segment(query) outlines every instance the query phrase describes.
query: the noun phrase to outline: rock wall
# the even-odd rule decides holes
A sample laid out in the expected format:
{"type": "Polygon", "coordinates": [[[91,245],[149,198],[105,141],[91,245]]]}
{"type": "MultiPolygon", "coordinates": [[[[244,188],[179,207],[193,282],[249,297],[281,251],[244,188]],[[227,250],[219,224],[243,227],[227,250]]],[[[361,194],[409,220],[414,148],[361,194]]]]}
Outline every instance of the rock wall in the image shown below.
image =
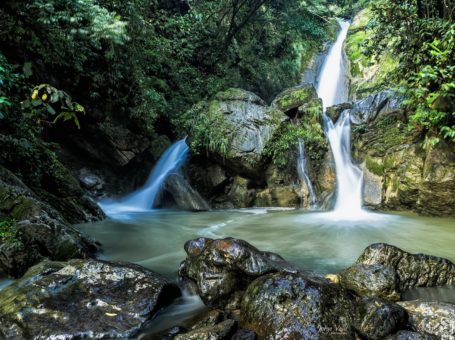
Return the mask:
{"type": "Polygon", "coordinates": [[[398,210],[412,210],[426,215],[449,216],[455,216],[455,146],[447,141],[441,139],[438,144],[424,148],[422,136],[408,130],[408,123],[407,118],[410,113],[405,110],[400,95],[390,91],[386,91],[371,95],[360,101],[355,102],[351,111],[353,125],[354,157],[358,160],[364,172],[364,202],[366,206],[375,209],[398,210]]]}
{"type": "Polygon", "coordinates": [[[297,151],[298,137],[295,131],[303,131],[310,136],[321,141],[318,145],[310,145],[312,153],[307,156],[309,175],[318,194],[325,199],[329,197],[334,187],[335,178],[332,163],[322,129],[322,106],[313,86],[309,85],[301,85],[286,90],[277,96],[269,108],[259,97],[250,92],[238,89],[233,89],[217,94],[213,100],[197,104],[192,112],[197,116],[207,117],[211,123],[206,128],[206,135],[226,138],[225,150],[214,148],[210,149],[210,143],[204,142],[198,133],[190,130],[188,141],[194,154],[185,169],[186,176],[190,179],[191,185],[215,208],[268,207],[272,206],[296,208],[302,206],[309,206],[308,191],[305,184],[297,176],[297,151]],[[283,164],[275,164],[274,157],[284,160],[283,164]]]}

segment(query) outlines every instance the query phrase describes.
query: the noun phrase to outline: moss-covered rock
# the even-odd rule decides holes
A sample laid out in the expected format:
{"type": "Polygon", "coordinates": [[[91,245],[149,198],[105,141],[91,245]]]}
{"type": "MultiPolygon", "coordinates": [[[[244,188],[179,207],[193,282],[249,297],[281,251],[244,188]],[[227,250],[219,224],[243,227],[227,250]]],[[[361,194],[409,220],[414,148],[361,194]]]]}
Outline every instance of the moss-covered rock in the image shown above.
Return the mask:
{"type": "Polygon", "coordinates": [[[146,321],[153,316],[156,311],[180,295],[179,289],[157,274],[138,265],[90,260],[72,260],[68,262],[43,262],[33,267],[20,279],[0,292],[0,335],[9,338],[75,338],[80,337],[103,338],[125,338],[134,335],[146,321]]]}
{"type": "Polygon", "coordinates": [[[190,110],[187,115],[193,117],[191,126],[189,126],[189,144],[192,150],[198,153],[207,155],[212,160],[221,164],[235,174],[240,174],[246,176],[256,176],[260,175],[264,148],[280,124],[286,117],[281,111],[267,107],[264,101],[253,93],[239,89],[231,89],[217,94],[213,100],[199,103],[190,110]]]}
{"type": "Polygon", "coordinates": [[[397,330],[405,326],[406,322],[406,312],[400,305],[382,299],[374,298],[365,298],[359,303],[360,307],[359,318],[355,325],[356,330],[366,339],[381,340],[393,333],[397,330]]]}
{"type": "Polygon", "coordinates": [[[347,289],[354,291],[360,296],[373,297],[379,297],[388,300],[396,301],[400,299],[400,294],[397,289],[398,283],[397,276],[393,268],[380,264],[364,265],[366,264],[356,264],[344,270],[338,274],[340,284],[347,289]]]}
{"type": "Polygon", "coordinates": [[[214,240],[206,238],[201,238],[188,241],[185,245],[187,256],[180,269],[180,275],[197,283],[198,293],[207,305],[217,307],[230,307],[236,309],[238,302],[249,283],[259,276],[278,271],[294,271],[279,255],[260,251],[245,241],[231,238],[214,240]]]}
{"type": "Polygon", "coordinates": [[[285,90],[276,97],[272,102],[271,106],[281,111],[289,114],[290,111],[295,110],[316,100],[317,102],[318,98],[315,88],[311,85],[304,84],[291,88],[285,90]]]}
{"type": "Polygon", "coordinates": [[[392,72],[398,65],[398,60],[392,55],[388,53],[384,53],[373,60],[366,52],[363,45],[369,40],[372,33],[368,27],[371,15],[370,8],[365,8],[354,17],[352,24],[349,29],[346,41],[346,53],[350,64],[351,84],[350,96],[354,99],[358,99],[375,92],[390,87],[390,76],[392,72]]]}
{"type": "Polygon", "coordinates": [[[67,222],[54,208],[42,201],[12,173],[0,166],[0,217],[11,219],[15,221],[14,230],[14,240],[4,240],[0,245],[0,271],[15,277],[22,275],[28,267],[43,257],[47,257],[56,260],[66,260],[71,258],[86,257],[96,251],[97,247],[94,241],[84,236],[67,222]],[[11,243],[18,246],[13,248],[11,243]]]}
{"type": "Polygon", "coordinates": [[[440,339],[450,339],[455,337],[455,305],[446,303],[436,302],[410,301],[400,302],[398,304],[405,309],[408,315],[408,321],[413,331],[421,332],[440,339]]]}

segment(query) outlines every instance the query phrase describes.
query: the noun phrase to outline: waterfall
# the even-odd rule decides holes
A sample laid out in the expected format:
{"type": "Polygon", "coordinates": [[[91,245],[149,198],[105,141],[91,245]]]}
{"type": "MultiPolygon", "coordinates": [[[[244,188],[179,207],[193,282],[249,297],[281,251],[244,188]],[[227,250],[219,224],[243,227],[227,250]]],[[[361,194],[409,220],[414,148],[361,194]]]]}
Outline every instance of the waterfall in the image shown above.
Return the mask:
{"type": "MultiPolygon", "coordinates": [[[[323,117],[325,133],[329,142],[335,163],[336,170],[337,188],[335,208],[334,214],[338,218],[354,218],[363,214],[362,205],[362,184],[363,180],[362,171],[352,162],[351,155],[351,126],[350,117],[348,111],[343,111],[335,125],[325,113],[323,117]]],[[[347,85],[346,68],[343,46],[349,26],[349,22],[340,22],[341,30],[336,42],[333,46],[328,55],[321,72],[319,83],[317,91],[319,96],[323,101],[324,110],[328,107],[347,101],[348,97],[347,85]]]]}
{"type": "Polygon", "coordinates": [[[346,62],[344,56],[343,44],[346,38],[349,27],[349,22],[340,21],[341,30],[335,43],[330,50],[323,65],[319,78],[317,90],[318,96],[322,99],[323,103],[324,109],[331,106],[345,102],[348,100],[348,81],[346,75],[346,62]]]}
{"type": "Polygon", "coordinates": [[[184,138],[169,147],[163,154],[157,163],[143,187],[123,198],[116,200],[104,200],[98,203],[99,205],[104,212],[108,215],[124,212],[144,211],[152,209],[154,202],[162,187],[167,176],[173,171],[177,170],[183,163],[189,151],[189,150],[189,149],[184,138]]]}
{"type": "Polygon", "coordinates": [[[297,169],[298,175],[301,182],[305,183],[308,190],[309,197],[310,203],[310,208],[316,208],[317,206],[316,196],[311,182],[307,173],[307,167],[305,155],[305,147],[303,139],[299,139],[298,149],[299,155],[298,154],[297,169]]]}

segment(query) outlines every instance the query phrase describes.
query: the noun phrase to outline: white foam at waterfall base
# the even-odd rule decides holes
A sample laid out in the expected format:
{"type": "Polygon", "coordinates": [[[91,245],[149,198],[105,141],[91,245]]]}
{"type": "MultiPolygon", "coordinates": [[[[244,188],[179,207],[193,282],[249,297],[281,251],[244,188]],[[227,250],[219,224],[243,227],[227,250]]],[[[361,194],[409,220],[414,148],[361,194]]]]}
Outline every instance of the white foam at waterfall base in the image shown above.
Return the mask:
{"type": "MultiPolygon", "coordinates": [[[[337,185],[334,210],[322,216],[324,219],[335,220],[345,220],[349,221],[358,220],[371,220],[383,218],[383,215],[370,213],[362,208],[362,197],[363,175],[362,171],[354,164],[351,158],[351,126],[350,117],[348,111],[344,111],[335,124],[331,120],[325,113],[324,116],[324,130],[330,145],[333,157],[335,162],[337,185]]],[[[324,110],[328,107],[348,101],[346,71],[346,63],[344,59],[343,45],[346,38],[349,27],[349,22],[340,22],[341,30],[336,42],[331,49],[327,57],[321,72],[317,91],[319,96],[323,102],[324,110]]]]}
{"type": "Polygon", "coordinates": [[[110,199],[104,199],[98,203],[101,208],[106,215],[112,217],[112,216],[121,217],[125,213],[150,211],[163,185],[165,180],[170,173],[177,170],[183,163],[189,151],[186,140],[182,139],[170,146],[163,154],[152,171],[144,186],[127,196],[116,200],[110,199]]]}

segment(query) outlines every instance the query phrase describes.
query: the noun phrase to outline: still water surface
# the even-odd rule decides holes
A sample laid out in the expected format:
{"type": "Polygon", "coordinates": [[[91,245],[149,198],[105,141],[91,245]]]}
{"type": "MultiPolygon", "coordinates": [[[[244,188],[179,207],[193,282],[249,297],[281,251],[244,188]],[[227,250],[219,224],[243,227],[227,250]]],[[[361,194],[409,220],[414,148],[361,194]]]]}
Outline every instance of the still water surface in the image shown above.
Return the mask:
{"type": "Polygon", "coordinates": [[[180,263],[185,257],[183,246],[187,240],[202,236],[212,238],[233,237],[246,240],[261,250],[272,251],[280,254],[288,261],[301,269],[312,270],[322,273],[336,272],[352,264],[368,244],[383,242],[395,245],[407,251],[424,253],[448,258],[455,263],[455,219],[422,217],[408,214],[391,214],[367,213],[356,221],[342,220],[335,214],[323,212],[305,212],[297,210],[263,209],[246,209],[244,210],[220,210],[200,213],[163,210],[119,215],[112,219],[93,224],[78,225],[79,229],[93,237],[103,244],[102,258],[134,262],[170,277],[175,277],[180,263]]]}

